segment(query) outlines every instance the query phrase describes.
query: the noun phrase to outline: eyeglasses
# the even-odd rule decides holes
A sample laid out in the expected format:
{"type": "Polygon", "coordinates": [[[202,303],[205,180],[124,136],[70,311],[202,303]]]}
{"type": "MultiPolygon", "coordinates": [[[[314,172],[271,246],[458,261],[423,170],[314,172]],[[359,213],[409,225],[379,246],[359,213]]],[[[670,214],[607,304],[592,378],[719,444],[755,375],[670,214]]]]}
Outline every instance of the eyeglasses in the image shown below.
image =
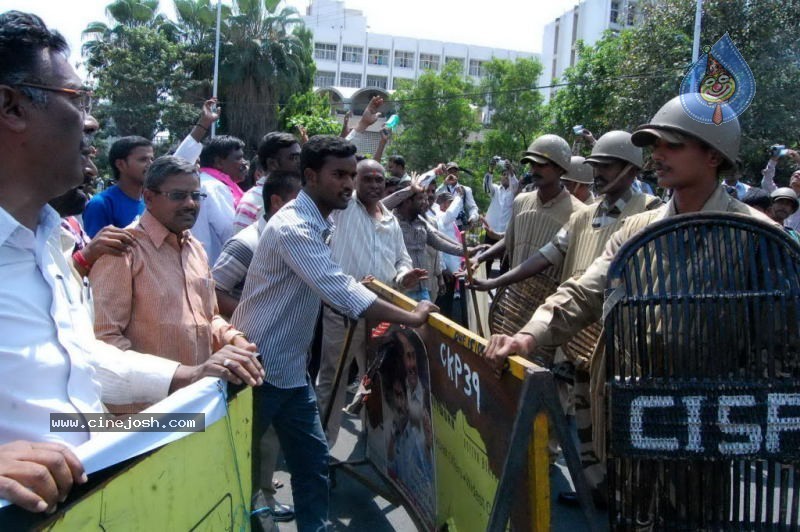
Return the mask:
{"type": "Polygon", "coordinates": [[[93,92],[85,89],[75,89],[54,87],[32,83],[23,82],[25,83],[18,83],[15,85],[26,87],[60,93],[67,95],[74,100],[79,100],[78,103],[80,109],[87,114],[91,112],[93,101],[93,92]]]}
{"type": "Polygon", "coordinates": [[[204,200],[207,198],[207,194],[199,191],[185,191],[179,190],[165,191],[153,190],[153,192],[166,196],[170,201],[181,202],[190,197],[195,202],[199,202],[204,200]]]}

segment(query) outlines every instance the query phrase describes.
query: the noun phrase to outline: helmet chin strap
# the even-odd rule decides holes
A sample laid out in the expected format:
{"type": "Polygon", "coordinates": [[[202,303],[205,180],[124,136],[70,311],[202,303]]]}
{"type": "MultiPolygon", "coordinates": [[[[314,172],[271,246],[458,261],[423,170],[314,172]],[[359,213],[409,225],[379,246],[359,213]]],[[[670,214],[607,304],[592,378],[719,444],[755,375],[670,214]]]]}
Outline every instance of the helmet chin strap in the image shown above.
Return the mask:
{"type": "Polygon", "coordinates": [[[627,163],[625,167],[618,173],[616,177],[601,190],[596,191],[600,194],[605,194],[607,190],[608,190],[614,186],[625,177],[628,172],[634,166],[630,163],[627,163]]]}

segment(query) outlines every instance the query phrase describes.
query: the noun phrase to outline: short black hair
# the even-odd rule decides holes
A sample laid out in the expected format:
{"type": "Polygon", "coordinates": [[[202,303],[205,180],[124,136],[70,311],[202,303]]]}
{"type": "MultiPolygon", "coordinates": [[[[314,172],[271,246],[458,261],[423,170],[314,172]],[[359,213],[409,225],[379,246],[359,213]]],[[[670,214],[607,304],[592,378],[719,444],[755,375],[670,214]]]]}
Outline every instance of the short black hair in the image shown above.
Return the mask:
{"type": "Polygon", "coordinates": [[[290,147],[299,142],[292,134],[284,132],[270,132],[261,139],[258,146],[258,158],[262,168],[266,171],[268,159],[275,158],[280,150],[290,147]]]}
{"type": "Polygon", "coordinates": [[[405,159],[400,155],[393,155],[388,158],[388,162],[401,166],[405,169],[406,165],[405,159]]]}
{"type": "Polygon", "coordinates": [[[301,179],[299,174],[295,171],[289,171],[279,170],[271,173],[265,181],[262,188],[262,196],[265,216],[269,209],[271,195],[278,195],[284,202],[288,201],[290,197],[301,189],[301,179]]]}
{"type": "Polygon", "coordinates": [[[245,144],[241,139],[227,135],[220,135],[209,139],[204,143],[199,160],[201,167],[209,167],[213,166],[214,160],[218,157],[223,159],[229,156],[231,152],[244,149],[245,144]]]}
{"type": "Polygon", "coordinates": [[[316,135],[312,137],[303,145],[301,153],[301,173],[303,185],[305,185],[305,170],[309,168],[318,172],[325,163],[325,159],[329,156],[340,158],[344,158],[354,156],[357,150],[356,146],[350,142],[338,136],[324,135],[316,135]]]}
{"type": "MultiPolygon", "coordinates": [[[[33,14],[16,11],[8,11],[0,15],[0,83],[9,85],[13,85],[24,82],[40,83],[46,81],[40,78],[40,52],[45,49],[68,56],[69,48],[63,36],[57,31],[48,29],[41,18],[33,14]]],[[[33,102],[42,105],[47,104],[47,94],[44,90],[26,87],[20,87],[21,91],[31,98],[33,102]]]]}
{"type": "Polygon", "coordinates": [[[188,174],[197,175],[197,171],[194,164],[182,158],[171,155],[166,155],[155,159],[148,169],[145,179],[144,187],[150,190],[158,191],[165,181],[172,176],[183,174],[188,174]]]}
{"type": "Polygon", "coordinates": [[[112,144],[109,150],[108,161],[113,173],[113,177],[115,181],[119,179],[119,171],[116,166],[116,161],[126,159],[135,148],[140,147],[152,147],[153,145],[151,141],[143,137],[137,136],[127,136],[119,139],[112,144]]]}
{"type": "Polygon", "coordinates": [[[772,203],[772,199],[768,193],[759,187],[751,187],[744,196],[741,201],[746,204],[752,207],[760,208],[764,210],[768,209],[772,203]]]}

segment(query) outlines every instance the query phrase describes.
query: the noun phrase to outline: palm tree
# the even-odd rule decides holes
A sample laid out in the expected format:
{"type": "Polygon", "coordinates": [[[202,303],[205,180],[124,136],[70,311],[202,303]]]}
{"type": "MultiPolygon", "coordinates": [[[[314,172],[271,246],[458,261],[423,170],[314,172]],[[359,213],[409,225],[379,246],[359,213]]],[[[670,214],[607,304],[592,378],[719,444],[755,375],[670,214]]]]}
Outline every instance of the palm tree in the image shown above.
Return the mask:
{"type": "Polygon", "coordinates": [[[296,10],[292,8],[284,8],[276,12],[279,0],[236,0],[234,14],[228,21],[228,32],[222,52],[220,84],[224,110],[223,119],[229,131],[239,136],[251,146],[255,146],[261,136],[277,127],[278,105],[286,102],[292,94],[306,92],[311,88],[314,72],[310,31],[305,28],[296,10]]]}
{"type": "MultiPolygon", "coordinates": [[[[197,87],[191,91],[187,92],[186,97],[192,102],[200,102],[211,96],[214,58],[217,8],[216,3],[211,0],[174,0],[180,32],[179,39],[186,52],[183,59],[183,63],[193,80],[197,81],[197,87]]],[[[225,37],[229,32],[228,20],[231,16],[231,7],[222,4],[221,9],[221,34],[225,37]]]]}
{"type": "Polygon", "coordinates": [[[115,0],[106,6],[106,15],[117,24],[112,26],[100,21],[90,22],[81,34],[85,41],[82,48],[83,54],[91,59],[94,51],[104,44],[116,44],[125,46],[125,30],[140,27],[149,27],[163,32],[173,41],[178,29],[168,18],[158,12],[159,0],[115,0]]]}

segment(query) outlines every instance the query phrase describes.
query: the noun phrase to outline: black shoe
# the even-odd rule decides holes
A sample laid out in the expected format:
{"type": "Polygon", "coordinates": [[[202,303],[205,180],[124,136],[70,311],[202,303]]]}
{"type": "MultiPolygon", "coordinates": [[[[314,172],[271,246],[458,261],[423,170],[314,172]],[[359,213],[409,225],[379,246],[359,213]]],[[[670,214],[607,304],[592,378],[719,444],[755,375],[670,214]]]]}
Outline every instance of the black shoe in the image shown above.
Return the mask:
{"type": "Polygon", "coordinates": [[[294,510],[292,506],[282,504],[276,502],[274,506],[271,509],[271,514],[275,522],[287,522],[291,521],[295,518],[295,514],[294,510]]]}

